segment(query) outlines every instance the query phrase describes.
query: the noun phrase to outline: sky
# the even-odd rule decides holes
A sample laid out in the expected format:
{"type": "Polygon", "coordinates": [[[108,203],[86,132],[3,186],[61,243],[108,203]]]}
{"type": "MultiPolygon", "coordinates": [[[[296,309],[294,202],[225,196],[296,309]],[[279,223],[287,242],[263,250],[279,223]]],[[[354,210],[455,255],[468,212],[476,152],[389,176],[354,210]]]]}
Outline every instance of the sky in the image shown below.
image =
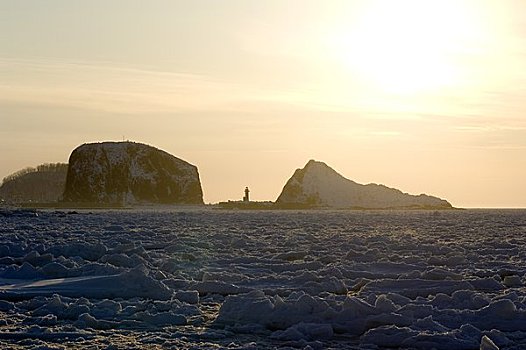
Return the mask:
{"type": "Polygon", "coordinates": [[[275,200],[291,174],[312,159],[323,161],[346,177],[360,183],[380,183],[413,194],[426,193],[447,199],[456,207],[526,207],[526,2],[519,0],[399,0],[395,1],[309,0],[204,0],[182,1],[97,0],[83,1],[57,0],[0,0],[0,179],[22,168],[49,162],[67,162],[71,150],[86,142],[129,140],[153,145],[198,166],[206,203],[242,198],[245,186],[250,187],[252,200],[275,200]]]}

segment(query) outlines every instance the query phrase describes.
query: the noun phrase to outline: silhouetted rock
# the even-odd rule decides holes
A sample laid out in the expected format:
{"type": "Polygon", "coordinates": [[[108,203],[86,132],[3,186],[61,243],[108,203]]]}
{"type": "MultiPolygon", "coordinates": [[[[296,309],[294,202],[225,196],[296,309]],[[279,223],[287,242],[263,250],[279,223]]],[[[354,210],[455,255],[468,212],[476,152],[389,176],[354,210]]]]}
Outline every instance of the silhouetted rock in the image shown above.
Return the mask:
{"type": "Polygon", "coordinates": [[[277,207],[302,208],[322,207],[337,208],[349,208],[382,209],[388,208],[407,209],[417,208],[428,209],[443,209],[452,208],[450,203],[439,198],[422,194],[417,196],[404,193],[396,189],[376,184],[363,185],[347,179],[322,162],[310,160],[303,169],[297,169],[293,175],[286,184],[276,202],[277,207]]]}
{"type": "Polygon", "coordinates": [[[43,164],[35,168],[29,167],[16,172],[4,178],[0,190],[0,198],[10,203],[37,202],[56,202],[61,199],[64,190],[68,165],[63,163],[43,164]]]}
{"type": "Polygon", "coordinates": [[[180,204],[203,204],[203,196],[197,167],[152,146],[131,142],[105,142],[99,143],[84,144],[75,149],[70,156],[64,197],[64,201],[71,202],[111,203],[122,204],[145,203],[180,204]]]}

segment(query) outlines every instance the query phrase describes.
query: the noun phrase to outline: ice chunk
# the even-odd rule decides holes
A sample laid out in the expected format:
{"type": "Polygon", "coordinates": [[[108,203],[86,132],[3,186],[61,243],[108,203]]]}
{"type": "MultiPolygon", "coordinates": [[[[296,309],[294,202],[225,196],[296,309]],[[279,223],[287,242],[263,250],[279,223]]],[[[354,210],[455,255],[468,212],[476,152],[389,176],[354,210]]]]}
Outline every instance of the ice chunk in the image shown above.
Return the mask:
{"type": "Polygon", "coordinates": [[[27,262],[24,262],[21,266],[11,265],[1,273],[1,277],[11,279],[21,279],[30,280],[40,278],[43,276],[34,266],[27,262]]]}
{"type": "Polygon", "coordinates": [[[480,350],[499,350],[499,347],[495,345],[495,344],[490,338],[485,335],[484,335],[481,340],[480,346],[480,350]]]}
{"type": "Polygon", "coordinates": [[[502,299],[497,301],[496,301],[485,307],[480,310],[480,314],[486,315],[490,317],[495,317],[501,319],[513,319],[516,315],[517,309],[515,305],[511,300],[507,299],[502,299]]]}
{"type": "Polygon", "coordinates": [[[5,312],[10,311],[14,309],[15,309],[15,307],[14,303],[8,301],[0,300],[0,311],[5,312]]]}
{"type": "Polygon", "coordinates": [[[91,309],[91,313],[94,317],[101,318],[111,318],[115,317],[118,313],[122,311],[122,307],[120,303],[113,300],[105,299],[100,302],[95,304],[91,309]]]}
{"type": "Polygon", "coordinates": [[[51,247],[47,252],[52,254],[55,256],[60,256],[69,257],[78,256],[84,259],[92,261],[96,261],[102,257],[107,251],[106,246],[100,243],[93,244],[85,243],[73,243],[66,245],[59,245],[51,247]]]}
{"type": "Polygon", "coordinates": [[[521,279],[520,276],[514,275],[507,275],[509,276],[505,276],[504,279],[503,284],[507,287],[519,287],[524,285],[524,284],[521,279]]]}
{"type": "Polygon", "coordinates": [[[369,282],[361,289],[360,294],[374,293],[375,294],[396,293],[413,299],[419,296],[426,297],[440,293],[451,294],[458,290],[474,290],[473,286],[469,283],[465,281],[433,280],[426,280],[416,279],[412,280],[408,279],[401,280],[383,279],[369,282]]]}
{"type": "Polygon", "coordinates": [[[108,263],[115,266],[119,267],[123,267],[132,268],[144,263],[144,259],[143,259],[135,253],[130,257],[124,254],[120,253],[121,254],[116,254],[104,255],[99,261],[103,263],[108,263]]]}
{"type": "Polygon", "coordinates": [[[76,326],[80,328],[88,328],[104,330],[110,329],[114,328],[118,326],[118,322],[102,320],[99,320],[87,313],[84,313],[79,316],[77,321],[75,323],[76,326]]]}
{"type": "Polygon", "coordinates": [[[66,268],[65,266],[57,262],[51,262],[39,268],[39,272],[43,275],[48,278],[56,278],[67,277],[70,273],[70,269],[66,268]]]}
{"type": "Polygon", "coordinates": [[[216,281],[207,281],[205,282],[200,282],[194,283],[191,287],[198,291],[200,295],[209,294],[231,295],[234,294],[247,293],[253,289],[245,287],[240,287],[233,284],[216,281]]]}
{"type": "Polygon", "coordinates": [[[374,344],[374,345],[392,348],[401,347],[401,345],[405,340],[417,335],[418,332],[408,327],[400,327],[389,325],[391,326],[383,326],[376,328],[368,330],[361,338],[362,343],[367,344],[374,344]]]}
{"type": "Polygon", "coordinates": [[[88,306],[79,304],[71,304],[64,302],[60,296],[55,294],[49,302],[33,311],[33,315],[38,316],[45,316],[49,314],[55,315],[59,319],[65,319],[74,320],[78,318],[81,314],[89,312],[90,310],[88,306]]]}
{"type": "Polygon", "coordinates": [[[257,290],[252,292],[235,296],[228,296],[220,308],[218,317],[216,318],[215,323],[220,324],[234,324],[238,323],[247,324],[251,323],[256,324],[264,324],[274,309],[274,303],[263,293],[257,290]]]}
{"type": "Polygon", "coordinates": [[[469,350],[476,349],[479,345],[479,341],[469,337],[465,337],[459,329],[454,331],[441,333],[431,333],[423,332],[402,341],[401,346],[403,348],[420,349],[425,350],[425,349],[448,350],[452,349],[461,350],[469,350]]]}
{"type": "Polygon", "coordinates": [[[58,294],[71,297],[82,297],[103,299],[106,298],[130,298],[139,297],[163,300],[171,298],[172,292],[161,282],[146,274],[140,267],[117,275],[80,277],[37,281],[30,283],[23,283],[4,286],[0,286],[0,291],[4,290],[4,298],[9,297],[17,298],[24,295],[29,296],[58,294]]]}
{"type": "Polygon", "coordinates": [[[497,279],[492,277],[488,278],[482,278],[471,280],[469,280],[469,282],[476,290],[485,291],[496,291],[503,290],[504,288],[503,284],[500,282],[500,277],[497,276],[499,279],[498,281],[497,279]]]}
{"type": "Polygon", "coordinates": [[[49,253],[41,255],[36,251],[32,251],[26,255],[23,259],[23,261],[25,261],[36,267],[44,265],[51,262],[53,260],[53,256],[49,253]]]}
{"type": "Polygon", "coordinates": [[[431,315],[421,319],[417,319],[415,323],[411,326],[412,329],[424,331],[445,332],[449,330],[448,328],[439,323],[435,321],[431,315]]]}
{"type": "Polygon", "coordinates": [[[301,322],[290,327],[283,331],[277,331],[271,334],[271,338],[282,340],[299,340],[303,339],[308,340],[331,339],[333,335],[333,331],[332,326],[329,324],[307,323],[301,322]]]}
{"type": "Polygon", "coordinates": [[[156,326],[173,325],[187,325],[187,320],[184,315],[177,314],[170,312],[151,313],[147,312],[139,312],[134,315],[134,319],[142,321],[146,323],[151,324],[156,326]]]}
{"type": "Polygon", "coordinates": [[[199,302],[199,295],[198,291],[194,290],[189,290],[191,291],[180,291],[176,292],[175,296],[178,300],[191,304],[198,304],[199,302]]]}
{"type": "Polygon", "coordinates": [[[273,259],[278,260],[283,260],[290,261],[301,260],[309,253],[305,251],[289,251],[291,252],[286,252],[278,254],[273,257],[273,259]]]}
{"type": "Polygon", "coordinates": [[[383,294],[376,299],[375,306],[376,309],[381,312],[392,312],[398,309],[398,308],[393,302],[393,301],[388,298],[387,295],[383,294]]]}
{"type": "Polygon", "coordinates": [[[462,279],[462,275],[440,268],[435,268],[428,271],[423,272],[421,276],[423,278],[421,279],[436,280],[446,280],[444,279],[460,280],[462,279]]]}

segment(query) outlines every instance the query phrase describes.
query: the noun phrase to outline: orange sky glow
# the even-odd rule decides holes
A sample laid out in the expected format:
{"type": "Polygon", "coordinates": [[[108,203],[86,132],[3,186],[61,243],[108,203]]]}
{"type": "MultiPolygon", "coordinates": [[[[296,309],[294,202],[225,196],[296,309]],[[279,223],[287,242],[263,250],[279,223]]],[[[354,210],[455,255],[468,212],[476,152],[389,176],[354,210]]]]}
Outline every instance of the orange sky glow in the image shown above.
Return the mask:
{"type": "Polygon", "coordinates": [[[381,183],[413,194],[426,193],[447,199],[456,207],[526,207],[526,3],[519,0],[490,1],[484,0],[317,1],[313,0],[225,1],[138,1],[132,0],[71,2],[66,0],[36,1],[23,0],[0,2],[0,179],[24,167],[49,162],[66,162],[72,149],[85,142],[126,139],[151,144],[198,166],[206,203],[241,198],[246,185],[250,187],[253,200],[275,200],[292,172],[310,159],[322,160],[348,178],[361,183],[381,183]]]}

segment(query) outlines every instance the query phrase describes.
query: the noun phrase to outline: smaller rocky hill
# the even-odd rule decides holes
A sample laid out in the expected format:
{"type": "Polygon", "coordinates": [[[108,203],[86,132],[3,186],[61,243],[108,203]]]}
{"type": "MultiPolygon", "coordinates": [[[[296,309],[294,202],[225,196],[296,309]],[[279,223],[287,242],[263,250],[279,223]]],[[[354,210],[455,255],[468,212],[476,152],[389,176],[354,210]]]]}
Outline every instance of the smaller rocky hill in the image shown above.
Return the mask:
{"type": "Polygon", "coordinates": [[[68,165],[63,163],[47,163],[38,166],[35,168],[29,167],[16,172],[4,178],[0,187],[0,198],[9,203],[37,202],[42,203],[56,202],[60,200],[64,191],[68,165]]]}
{"type": "Polygon", "coordinates": [[[443,199],[423,194],[415,195],[404,193],[397,189],[387,187],[383,185],[373,184],[362,185],[344,177],[322,162],[310,160],[303,169],[297,169],[293,175],[286,184],[276,202],[277,207],[292,208],[315,208],[319,207],[336,208],[377,209],[452,209],[451,204],[443,199]]]}
{"type": "Polygon", "coordinates": [[[70,156],[64,197],[64,201],[71,202],[108,203],[123,204],[147,203],[158,204],[203,204],[203,195],[197,167],[152,146],[133,142],[101,142],[81,145],[72,152],[70,156]]]}

